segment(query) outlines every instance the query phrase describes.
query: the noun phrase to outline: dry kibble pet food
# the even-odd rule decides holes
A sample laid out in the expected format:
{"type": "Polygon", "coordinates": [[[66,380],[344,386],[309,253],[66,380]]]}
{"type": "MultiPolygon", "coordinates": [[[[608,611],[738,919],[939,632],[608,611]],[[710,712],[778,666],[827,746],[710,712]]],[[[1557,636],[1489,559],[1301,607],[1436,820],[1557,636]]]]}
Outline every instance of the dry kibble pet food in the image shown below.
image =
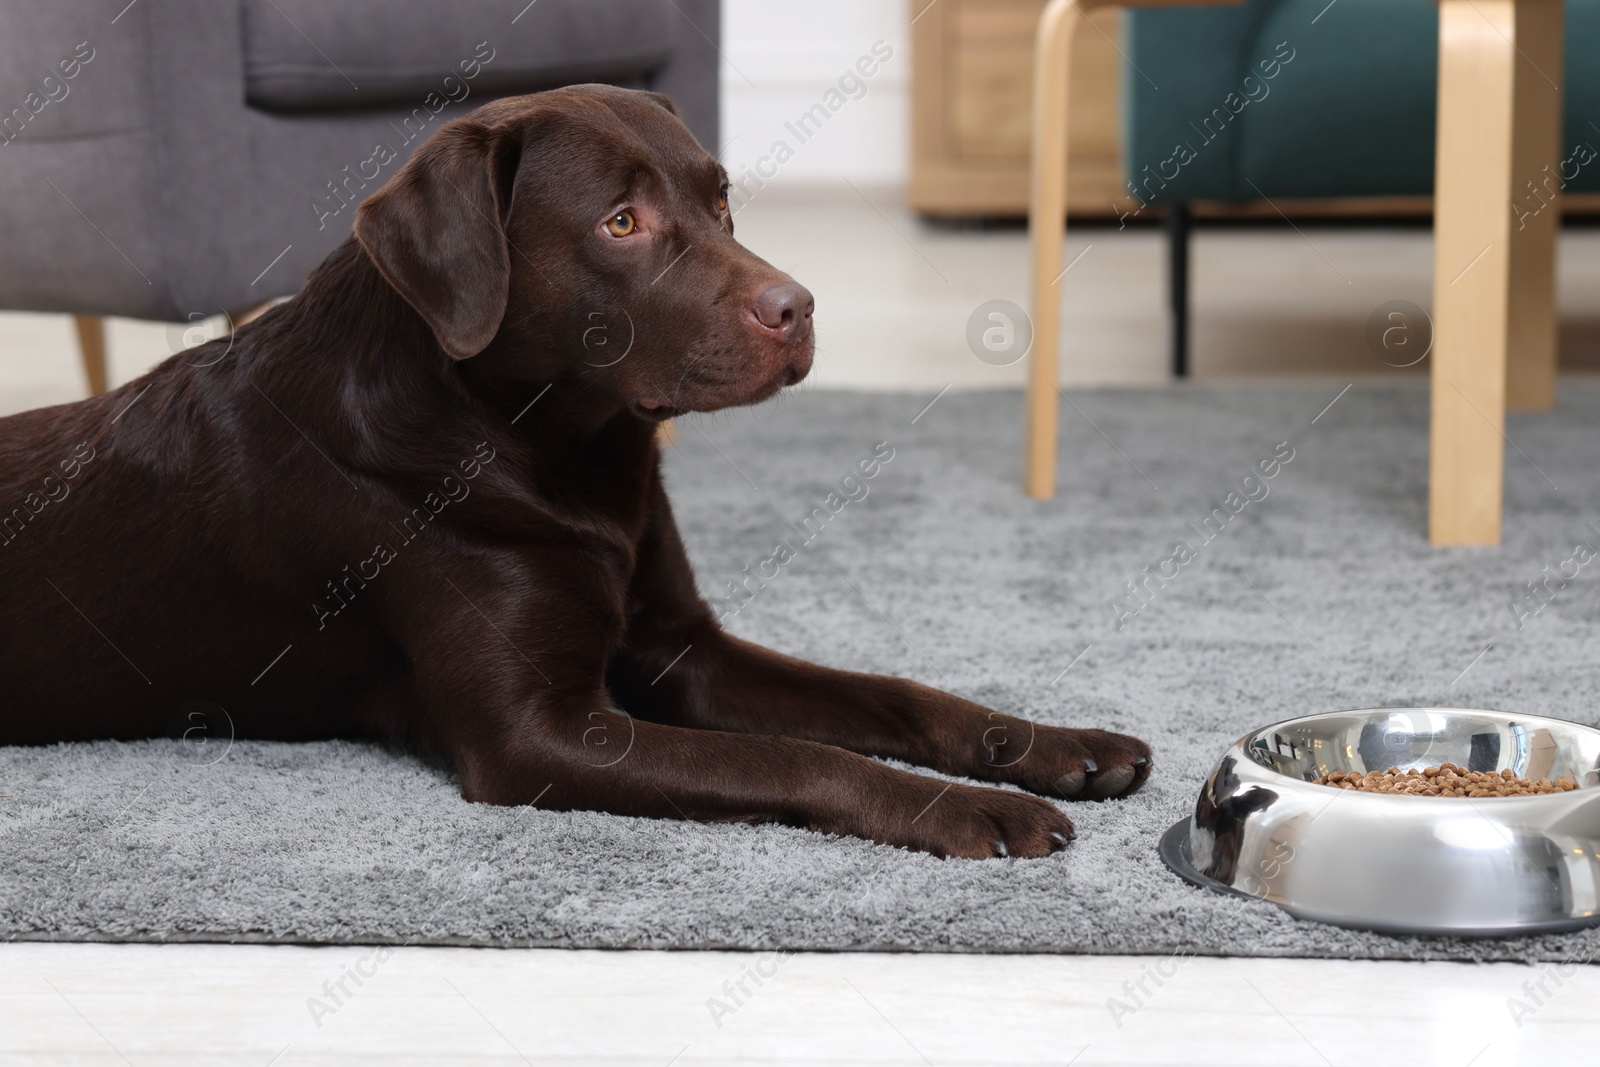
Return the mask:
{"type": "Polygon", "coordinates": [[[1403,772],[1394,766],[1385,771],[1353,772],[1334,772],[1315,779],[1314,783],[1343,789],[1369,792],[1448,797],[1490,797],[1536,795],[1571,791],[1580,787],[1571,777],[1561,777],[1552,782],[1546,778],[1530,779],[1517,776],[1509,769],[1502,771],[1470,771],[1447,761],[1438,767],[1413,768],[1403,772]]]}

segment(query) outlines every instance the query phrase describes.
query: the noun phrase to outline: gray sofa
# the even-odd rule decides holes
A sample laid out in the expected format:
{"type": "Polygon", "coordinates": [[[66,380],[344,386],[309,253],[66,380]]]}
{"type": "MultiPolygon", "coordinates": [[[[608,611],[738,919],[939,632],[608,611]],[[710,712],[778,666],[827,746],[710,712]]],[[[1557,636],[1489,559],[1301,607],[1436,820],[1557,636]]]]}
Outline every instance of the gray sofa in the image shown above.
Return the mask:
{"type": "Polygon", "coordinates": [[[244,309],[296,289],[308,272],[350,231],[355,203],[382,184],[433,129],[491,98],[591,80],[653,89],[673,96],[701,143],[716,151],[719,0],[277,0],[118,0],[30,0],[0,5],[0,308],[176,321],[244,309]]]}

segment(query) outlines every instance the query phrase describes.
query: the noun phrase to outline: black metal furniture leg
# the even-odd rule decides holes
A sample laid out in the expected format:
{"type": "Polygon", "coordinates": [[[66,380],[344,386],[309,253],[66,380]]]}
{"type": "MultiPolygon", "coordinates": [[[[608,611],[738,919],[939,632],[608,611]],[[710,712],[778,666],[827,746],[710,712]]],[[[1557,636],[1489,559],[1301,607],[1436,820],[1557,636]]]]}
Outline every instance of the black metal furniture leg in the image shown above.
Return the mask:
{"type": "Polygon", "coordinates": [[[1177,202],[1168,206],[1165,222],[1169,247],[1169,305],[1171,320],[1171,364],[1173,377],[1179,379],[1187,377],[1189,373],[1189,247],[1191,219],[1187,203],[1177,202]]]}

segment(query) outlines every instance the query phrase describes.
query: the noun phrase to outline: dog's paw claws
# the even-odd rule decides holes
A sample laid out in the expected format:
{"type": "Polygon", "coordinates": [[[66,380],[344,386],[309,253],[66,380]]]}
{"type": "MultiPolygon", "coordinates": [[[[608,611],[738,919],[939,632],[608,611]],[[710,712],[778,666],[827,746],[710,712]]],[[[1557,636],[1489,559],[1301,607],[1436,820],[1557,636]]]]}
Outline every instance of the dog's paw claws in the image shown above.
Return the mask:
{"type": "Polygon", "coordinates": [[[1130,765],[1111,768],[1104,772],[1093,775],[1087,783],[1085,795],[1091,799],[1105,799],[1121,795],[1133,782],[1137,771],[1130,765]]]}

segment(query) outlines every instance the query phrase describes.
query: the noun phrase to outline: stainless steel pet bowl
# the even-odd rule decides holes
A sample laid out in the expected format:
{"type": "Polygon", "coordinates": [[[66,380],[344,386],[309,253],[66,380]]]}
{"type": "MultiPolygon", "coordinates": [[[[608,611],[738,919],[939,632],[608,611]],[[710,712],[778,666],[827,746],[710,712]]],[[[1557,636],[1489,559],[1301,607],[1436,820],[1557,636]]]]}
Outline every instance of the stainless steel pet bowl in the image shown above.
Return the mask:
{"type": "Polygon", "coordinates": [[[1492,935],[1570,930],[1600,921],[1600,731],[1557,719],[1450,708],[1391,708],[1328,713],[1293,719],[1250,733],[1228,749],[1203,787],[1193,816],[1173,826],[1161,839],[1161,856],[1176,873],[1200,887],[1267,900],[1302,918],[1393,933],[1492,935]],[[1573,777],[1581,788],[1564,793],[1474,799],[1364,793],[1315,784],[1313,780],[1331,772],[1421,768],[1449,762],[1473,771],[1505,770],[1527,778],[1573,777]]]}

